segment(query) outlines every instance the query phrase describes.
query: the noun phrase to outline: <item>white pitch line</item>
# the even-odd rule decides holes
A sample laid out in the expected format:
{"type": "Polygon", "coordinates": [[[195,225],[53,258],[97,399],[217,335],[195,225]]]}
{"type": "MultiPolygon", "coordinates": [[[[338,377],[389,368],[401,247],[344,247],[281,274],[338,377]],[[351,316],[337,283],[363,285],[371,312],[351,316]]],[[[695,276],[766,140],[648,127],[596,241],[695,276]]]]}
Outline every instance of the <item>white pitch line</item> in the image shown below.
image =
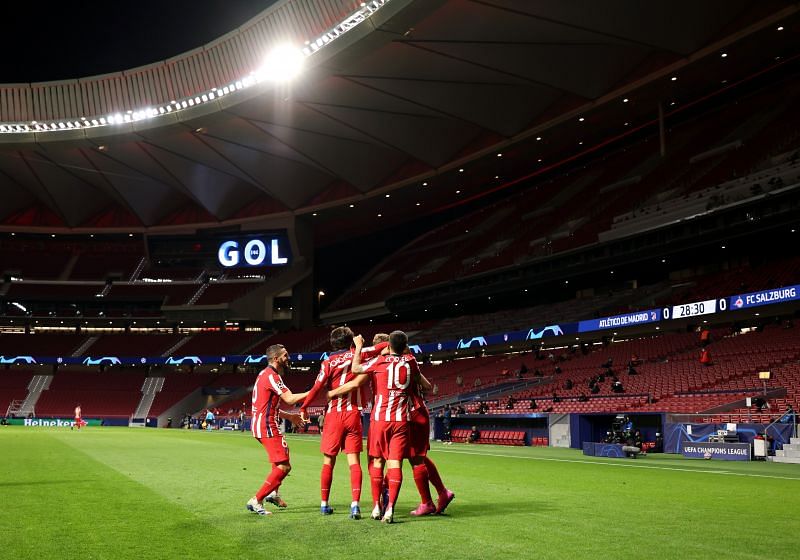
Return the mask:
{"type": "Polygon", "coordinates": [[[800,481],[800,477],[792,477],[772,475],[765,475],[749,473],[740,473],[728,471],[708,470],[636,464],[628,462],[610,462],[569,459],[549,458],[513,455],[489,453],[478,453],[463,451],[436,449],[436,453],[448,453],[470,455],[533,460],[559,462],[599,465],[622,467],[677,471],[712,474],[721,474],[735,476],[789,480],[800,481]]]}

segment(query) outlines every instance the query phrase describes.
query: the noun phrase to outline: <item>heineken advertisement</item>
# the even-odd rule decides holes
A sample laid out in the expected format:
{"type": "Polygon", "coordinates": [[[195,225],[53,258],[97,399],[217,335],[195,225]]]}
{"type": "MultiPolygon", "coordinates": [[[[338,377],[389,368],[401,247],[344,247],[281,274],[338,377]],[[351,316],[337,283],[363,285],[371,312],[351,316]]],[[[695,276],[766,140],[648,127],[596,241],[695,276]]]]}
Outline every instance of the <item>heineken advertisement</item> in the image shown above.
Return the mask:
{"type": "MultiPolygon", "coordinates": [[[[23,419],[19,418],[10,418],[6,421],[11,425],[20,425],[28,427],[54,427],[59,428],[63,427],[68,428],[75,425],[74,419],[68,418],[27,418],[23,419]]],[[[102,421],[98,419],[83,419],[84,426],[102,426],[102,421]]]]}

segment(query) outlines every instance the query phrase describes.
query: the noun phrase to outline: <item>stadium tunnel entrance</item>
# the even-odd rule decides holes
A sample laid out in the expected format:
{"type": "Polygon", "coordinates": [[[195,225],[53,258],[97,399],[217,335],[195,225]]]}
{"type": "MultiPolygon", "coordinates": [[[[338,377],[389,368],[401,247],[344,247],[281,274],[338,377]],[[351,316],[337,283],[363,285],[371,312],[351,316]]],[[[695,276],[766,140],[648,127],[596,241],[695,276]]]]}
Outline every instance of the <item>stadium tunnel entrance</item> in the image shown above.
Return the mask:
{"type": "MultiPolygon", "coordinates": [[[[571,435],[570,448],[582,449],[584,442],[603,442],[607,436],[609,432],[614,432],[618,414],[610,413],[601,413],[597,414],[570,414],[570,431],[571,435]]],[[[640,430],[643,441],[648,442],[656,441],[656,433],[664,434],[663,429],[665,422],[665,415],[661,413],[646,414],[642,413],[620,413],[628,418],[632,425],[632,430],[640,430]]]]}

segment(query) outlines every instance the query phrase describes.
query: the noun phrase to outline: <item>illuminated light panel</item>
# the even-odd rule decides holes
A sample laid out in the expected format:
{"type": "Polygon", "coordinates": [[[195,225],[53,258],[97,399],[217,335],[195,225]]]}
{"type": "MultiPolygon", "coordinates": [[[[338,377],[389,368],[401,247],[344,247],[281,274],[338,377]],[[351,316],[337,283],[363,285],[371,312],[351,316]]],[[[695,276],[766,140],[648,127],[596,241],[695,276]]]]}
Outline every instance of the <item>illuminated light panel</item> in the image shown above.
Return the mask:
{"type": "Polygon", "coordinates": [[[172,100],[157,108],[148,108],[127,111],[125,115],[117,114],[100,117],[101,116],[73,118],[46,123],[31,121],[32,128],[26,123],[0,123],[0,134],[23,133],[33,131],[40,133],[83,128],[96,128],[134,122],[161,116],[213,101],[236,90],[246,89],[265,81],[284,81],[297,75],[302,68],[304,60],[336,40],[368,19],[391,0],[372,0],[360,3],[360,7],[333,27],[315,39],[305,40],[303,49],[281,45],[273,49],[262,67],[239,80],[227,85],[220,85],[181,100],[172,100]],[[283,55],[276,61],[269,56],[283,55]],[[277,50],[286,47],[291,50],[277,50]]]}

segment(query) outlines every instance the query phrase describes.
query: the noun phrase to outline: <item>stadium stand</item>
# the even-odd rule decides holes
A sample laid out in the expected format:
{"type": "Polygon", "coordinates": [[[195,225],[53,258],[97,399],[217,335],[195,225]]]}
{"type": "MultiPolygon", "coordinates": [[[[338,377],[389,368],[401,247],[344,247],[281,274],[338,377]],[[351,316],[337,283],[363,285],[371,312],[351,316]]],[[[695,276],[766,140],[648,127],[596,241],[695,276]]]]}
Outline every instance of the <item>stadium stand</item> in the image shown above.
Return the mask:
{"type": "Polygon", "coordinates": [[[5,415],[12,401],[21,401],[25,399],[28,393],[28,385],[33,377],[33,373],[29,371],[0,370],[0,414],[5,415]]]}
{"type": "Polygon", "coordinates": [[[767,90],[722,107],[670,129],[670,150],[665,158],[658,158],[648,140],[616,151],[559,177],[544,182],[425,233],[364,275],[355,285],[328,308],[339,311],[354,305],[382,301],[394,294],[488,271],[644,230],[756,197],[796,182],[800,172],[797,162],[786,160],[785,152],[796,149],[800,141],[797,131],[785,123],[800,92],[796,85],[779,93],[767,90]],[[714,155],[714,149],[738,142],[748,147],[714,155]],[[413,270],[402,277],[396,270],[413,270]]]}
{"type": "Polygon", "coordinates": [[[127,370],[123,371],[108,371],[102,372],[70,369],[59,371],[53,378],[48,390],[43,391],[36,405],[37,416],[69,417],[73,415],[75,406],[80,403],[87,417],[127,418],[133,413],[141,397],[141,389],[145,377],[144,373],[127,370]]]}

